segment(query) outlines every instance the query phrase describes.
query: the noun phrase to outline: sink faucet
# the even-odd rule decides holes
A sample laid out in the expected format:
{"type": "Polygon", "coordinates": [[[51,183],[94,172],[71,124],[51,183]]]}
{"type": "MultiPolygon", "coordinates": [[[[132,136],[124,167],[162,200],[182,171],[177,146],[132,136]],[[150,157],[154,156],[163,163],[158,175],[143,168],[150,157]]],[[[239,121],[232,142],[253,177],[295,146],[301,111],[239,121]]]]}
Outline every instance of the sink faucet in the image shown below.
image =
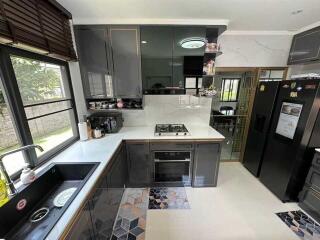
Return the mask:
{"type": "Polygon", "coordinates": [[[17,194],[17,190],[14,185],[14,184],[9,175],[3,163],[3,158],[14,153],[27,150],[33,148],[37,148],[42,152],[44,151],[42,147],[38,145],[33,144],[31,145],[27,145],[11,151],[5,153],[1,155],[0,156],[0,169],[3,174],[8,186],[10,191],[10,195],[12,196],[16,194],[17,194]]]}

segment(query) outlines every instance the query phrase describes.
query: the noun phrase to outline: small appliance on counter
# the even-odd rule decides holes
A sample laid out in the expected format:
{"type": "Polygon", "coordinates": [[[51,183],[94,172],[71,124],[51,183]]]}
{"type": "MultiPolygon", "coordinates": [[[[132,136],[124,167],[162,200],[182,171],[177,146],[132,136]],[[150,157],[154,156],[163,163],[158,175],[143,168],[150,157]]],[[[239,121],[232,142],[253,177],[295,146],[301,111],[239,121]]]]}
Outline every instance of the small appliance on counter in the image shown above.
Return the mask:
{"type": "Polygon", "coordinates": [[[104,134],[111,133],[117,133],[121,129],[123,125],[123,121],[122,114],[121,112],[96,112],[89,116],[88,118],[90,121],[92,130],[93,129],[100,129],[102,130],[104,134]]]}

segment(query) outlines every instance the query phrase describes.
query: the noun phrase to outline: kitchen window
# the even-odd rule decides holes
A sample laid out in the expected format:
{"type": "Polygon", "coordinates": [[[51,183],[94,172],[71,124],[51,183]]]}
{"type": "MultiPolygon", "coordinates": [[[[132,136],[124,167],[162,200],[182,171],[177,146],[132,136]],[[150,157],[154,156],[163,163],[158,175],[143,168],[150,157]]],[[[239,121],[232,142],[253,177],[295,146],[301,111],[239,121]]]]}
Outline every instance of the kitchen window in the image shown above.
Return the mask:
{"type": "Polygon", "coordinates": [[[185,77],[185,84],[186,94],[191,95],[195,95],[199,94],[199,91],[202,87],[202,77],[193,76],[191,77],[185,77]]]}
{"type": "MultiPolygon", "coordinates": [[[[7,156],[4,163],[12,177],[18,176],[25,162],[34,167],[47,160],[72,143],[78,138],[76,112],[69,73],[68,64],[63,61],[13,48],[7,47],[1,47],[0,52],[3,89],[2,95],[5,95],[8,102],[5,106],[6,111],[11,113],[12,117],[12,123],[8,131],[17,133],[17,139],[7,143],[1,142],[0,148],[2,153],[23,145],[34,144],[38,144],[43,147],[44,151],[42,152],[32,149],[25,153],[19,153],[23,157],[18,158],[7,156]]],[[[2,126],[0,130],[7,131],[2,126]]]]}
{"type": "Polygon", "coordinates": [[[220,99],[221,102],[233,102],[237,101],[238,97],[238,92],[240,84],[240,78],[231,79],[227,78],[223,78],[222,83],[220,99]]]}
{"type": "MultiPolygon", "coordinates": [[[[0,147],[0,155],[15,148],[20,147],[21,143],[16,132],[16,128],[13,121],[12,115],[8,106],[5,94],[3,90],[3,87],[0,80],[0,122],[1,126],[0,131],[0,140],[1,138],[0,147]]],[[[22,152],[18,152],[4,158],[3,161],[9,175],[13,174],[24,165],[25,160],[24,156],[22,152]]]]}

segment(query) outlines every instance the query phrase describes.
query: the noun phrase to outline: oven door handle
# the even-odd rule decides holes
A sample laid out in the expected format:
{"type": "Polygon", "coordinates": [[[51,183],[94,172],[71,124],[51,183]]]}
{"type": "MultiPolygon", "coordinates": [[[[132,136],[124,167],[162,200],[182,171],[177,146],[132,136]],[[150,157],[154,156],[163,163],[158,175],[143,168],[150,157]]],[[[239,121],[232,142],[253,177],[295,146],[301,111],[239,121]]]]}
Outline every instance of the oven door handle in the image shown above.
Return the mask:
{"type": "Polygon", "coordinates": [[[159,163],[164,163],[179,162],[190,162],[190,159],[180,160],[164,160],[154,159],[154,162],[159,163]]]}

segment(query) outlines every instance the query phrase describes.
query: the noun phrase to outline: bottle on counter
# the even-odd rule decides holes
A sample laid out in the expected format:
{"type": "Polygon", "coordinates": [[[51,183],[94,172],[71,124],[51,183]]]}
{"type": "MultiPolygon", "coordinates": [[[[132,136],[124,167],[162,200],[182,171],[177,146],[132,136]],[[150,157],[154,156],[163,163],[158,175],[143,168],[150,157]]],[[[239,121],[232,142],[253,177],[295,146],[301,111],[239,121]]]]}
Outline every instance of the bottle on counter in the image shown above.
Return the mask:
{"type": "Polygon", "coordinates": [[[25,185],[27,185],[34,181],[36,178],[35,172],[31,169],[30,169],[28,165],[26,164],[23,168],[22,172],[20,176],[20,178],[21,182],[25,185]]]}
{"type": "Polygon", "coordinates": [[[88,119],[86,120],[87,126],[87,132],[88,138],[89,140],[93,138],[93,132],[90,120],[88,119]]]}
{"type": "Polygon", "coordinates": [[[2,174],[0,174],[0,207],[7,203],[9,201],[9,197],[8,193],[7,184],[5,180],[2,176],[2,174]]]}
{"type": "Polygon", "coordinates": [[[78,125],[79,133],[80,137],[80,141],[84,141],[88,140],[88,133],[87,122],[79,122],[78,125]]]}

